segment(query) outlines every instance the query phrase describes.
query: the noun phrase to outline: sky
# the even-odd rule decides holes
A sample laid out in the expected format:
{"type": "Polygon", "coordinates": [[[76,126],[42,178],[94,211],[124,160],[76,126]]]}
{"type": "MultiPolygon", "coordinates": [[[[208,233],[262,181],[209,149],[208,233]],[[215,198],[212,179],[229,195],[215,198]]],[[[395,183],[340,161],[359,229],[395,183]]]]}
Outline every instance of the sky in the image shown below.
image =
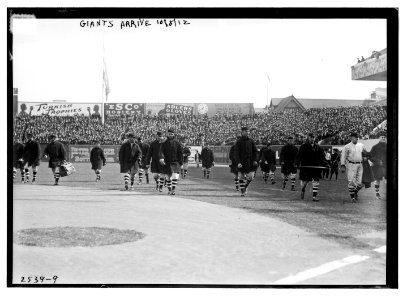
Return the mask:
{"type": "Polygon", "coordinates": [[[147,19],[151,26],[122,27],[122,21],[134,21],[137,26],[138,19],[106,19],[105,26],[90,26],[99,19],[15,19],[13,25],[13,84],[19,91],[19,101],[30,102],[49,102],[53,100],[65,100],[69,102],[102,102],[102,86],[103,56],[105,60],[110,88],[108,102],[191,103],[201,102],[254,103],[254,107],[264,107],[271,98],[282,98],[293,95],[297,98],[332,99],[366,99],[377,87],[386,88],[386,81],[352,81],[351,76],[351,66],[357,62],[357,58],[370,56],[373,50],[379,51],[386,48],[386,20],[372,19],[273,19],[176,19],[182,23],[169,27],[157,23],[157,19],[147,19]]]}

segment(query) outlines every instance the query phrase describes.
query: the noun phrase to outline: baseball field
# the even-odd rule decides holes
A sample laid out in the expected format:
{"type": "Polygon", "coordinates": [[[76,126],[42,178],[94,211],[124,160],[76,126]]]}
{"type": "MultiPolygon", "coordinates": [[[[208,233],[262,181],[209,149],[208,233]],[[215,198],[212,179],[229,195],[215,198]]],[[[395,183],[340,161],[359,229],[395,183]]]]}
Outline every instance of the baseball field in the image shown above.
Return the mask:
{"type": "Polygon", "coordinates": [[[44,162],[40,167],[36,184],[21,183],[19,172],[13,182],[13,284],[86,284],[99,285],[120,284],[143,285],[237,285],[241,286],[286,285],[371,285],[378,286],[386,284],[386,192],[382,182],[380,201],[375,198],[374,187],[360,190],[358,203],[350,203],[345,175],[340,172],[338,180],[320,180],[319,202],[312,202],[312,186],[308,185],[304,200],[300,200],[300,181],[296,179],[296,191],[291,191],[289,182],[283,191],[280,169],[276,171],[276,184],[264,183],[260,170],[249,187],[247,197],[242,197],[235,189],[233,175],[226,166],[214,166],[210,179],[204,179],[202,170],[190,164],[187,179],[179,179],[175,196],[168,195],[166,188],[161,194],[156,189],[151,173],[149,185],[145,180],[132,191],[124,189],[123,174],[119,173],[119,164],[108,164],[103,168],[101,181],[96,183],[94,172],[87,163],[75,163],[76,173],[60,179],[60,185],[54,186],[52,172],[44,162]]]}

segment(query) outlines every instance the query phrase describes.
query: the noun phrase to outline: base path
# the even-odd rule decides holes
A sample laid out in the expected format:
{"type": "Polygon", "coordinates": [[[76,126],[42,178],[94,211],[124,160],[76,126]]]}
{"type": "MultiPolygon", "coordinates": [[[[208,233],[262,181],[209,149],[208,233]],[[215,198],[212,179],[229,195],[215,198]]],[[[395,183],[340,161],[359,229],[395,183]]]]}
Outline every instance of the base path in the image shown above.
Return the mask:
{"type": "Polygon", "coordinates": [[[41,185],[14,185],[14,232],[22,229],[62,227],[101,227],[136,230],[146,235],[139,241],[107,246],[59,248],[13,245],[13,283],[18,284],[23,276],[58,276],[57,284],[237,284],[241,285],[304,284],[356,284],[385,285],[385,252],[373,250],[385,245],[385,233],[374,233],[372,240],[378,241],[370,249],[358,250],[348,248],[278,220],[240,209],[169,196],[165,193],[153,192],[149,194],[136,191],[102,190],[89,188],[41,185]]]}

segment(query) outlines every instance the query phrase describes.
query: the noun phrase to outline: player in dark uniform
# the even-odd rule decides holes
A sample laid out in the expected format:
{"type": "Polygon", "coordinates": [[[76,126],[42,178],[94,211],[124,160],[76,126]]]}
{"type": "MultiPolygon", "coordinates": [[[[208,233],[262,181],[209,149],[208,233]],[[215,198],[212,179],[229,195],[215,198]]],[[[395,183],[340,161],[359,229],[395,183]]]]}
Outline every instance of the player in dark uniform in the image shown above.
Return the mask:
{"type": "Polygon", "coordinates": [[[236,161],[234,152],[236,147],[236,144],[233,144],[229,151],[229,158],[231,162],[230,166],[229,164],[231,174],[234,174],[234,180],[236,191],[239,191],[239,186],[238,169],[236,161]]]}
{"type": "Polygon", "coordinates": [[[191,151],[190,147],[188,147],[185,138],[181,143],[182,148],[183,164],[182,168],[181,169],[181,176],[184,180],[186,178],[188,171],[189,161],[188,161],[190,154],[191,156],[191,151]]]}
{"type": "Polygon", "coordinates": [[[40,144],[36,141],[33,140],[33,135],[32,133],[28,133],[26,134],[27,138],[27,142],[25,144],[23,154],[23,160],[25,176],[25,182],[29,182],[29,167],[33,168],[32,169],[33,175],[32,183],[36,182],[38,168],[36,168],[40,165],[40,161],[41,151],[40,144]]]}
{"type": "Polygon", "coordinates": [[[25,179],[24,165],[23,162],[24,144],[22,143],[20,138],[16,138],[13,147],[13,178],[15,178],[17,173],[17,169],[20,169],[21,173],[21,182],[24,183],[25,179]]]}
{"type": "Polygon", "coordinates": [[[119,152],[120,172],[125,173],[124,177],[125,189],[127,190],[129,189],[128,184],[130,179],[131,184],[130,189],[133,190],[134,188],[134,182],[136,174],[138,174],[139,170],[139,165],[141,158],[142,154],[140,149],[138,145],[135,141],[135,136],[132,132],[127,135],[127,140],[120,148],[119,152]]]}
{"type": "Polygon", "coordinates": [[[100,146],[100,141],[97,141],[94,148],[91,151],[90,156],[91,168],[95,171],[96,177],[96,182],[100,181],[101,177],[101,175],[102,167],[106,165],[106,161],[103,149],[100,146]]]}
{"type": "Polygon", "coordinates": [[[269,175],[270,177],[271,184],[276,184],[275,180],[276,160],[276,152],[272,149],[272,145],[273,144],[269,143],[266,145],[266,149],[262,150],[261,165],[261,169],[263,173],[263,179],[266,184],[267,182],[269,175]]]}
{"type": "Polygon", "coordinates": [[[300,172],[299,176],[301,181],[302,190],[301,188],[301,199],[304,199],[305,190],[307,185],[309,181],[312,181],[313,193],[313,201],[319,201],[317,197],[319,185],[319,180],[321,179],[321,175],[323,167],[327,167],[327,163],[325,161],[325,155],[323,150],[318,144],[318,138],[312,133],[310,133],[306,142],[302,144],[298,152],[297,159],[297,166],[300,167],[300,172]]]}
{"type": "Polygon", "coordinates": [[[180,143],[175,139],[175,132],[173,129],[169,129],[167,135],[167,140],[161,144],[159,156],[160,158],[160,162],[163,166],[163,172],[165,175],[168,190],[168,194],[175,195],[175,191],[177,184],[182,164],[182,147],[180,143]]]}
{"type": "Polygon", "coordinates": [[[43,157],[45,158],[49,157],[49,168],[51,168],[54,175],[54,179],[55,179],[54,185],[58,185],[58,184],[60,177],[61,165],[66,162],[66,151],[62,143],[58,141],[57,140],[57,136],[52,134],[49,137],[49,143],[46,147],[44,151],[43,157]]]}
{"type": "Polygon", "coordinates": [[[336,149],[333,149],[333,153],[331,157],[331,162],[330,175],[330,179],[331,181],[332,177],[334,173],[336,177],[336,180],[338,180],[338,176],[340,160],[340,156],[338,152],[338,149],[334,148],[336,149]]]}
{"type": "Polygon", "coordinates": [[[381,199],[380,192],[380,181],[387,178],[386,170],[387,150],[387,138],[385,134],[382,134],[379,138],[379,142],[373,146],[370,152],[370,159],[373,163],[372,168],[374,179],[374,183],[376,195],[376,199],[381,199]]]}
{"type": "MultiPolygon", "coordinates": [[[[258,155],[258,161],[257,161],[259,166],[262,171],[263,175],[263,179],[265,182],[266,183],[268,179],[268,177],[269,175],[267,171],[267,174],[263,171],[264,163],[262,159],[263,157],[263,152],[267,149],[267,145],[268,143],[267,139],[263,138],[262,143],[263,147],[259,150],[258,155]]],[[[256,170],[255,173],[256,175],[256,170]]]]}
{"type": "Polygon", "coordinates": [[[150,146],[149,145],[149,144],[143,142],[141,137],[138,137],[137,139],[137,143],[139,146],[141,150],[142,154],[141,162],[139,172],[139,180],[138,184],[141,184],[142,182],[143,176],[143,172],[145,175],[147,185],[148,183],[149,185],[149,180],[148,167],[146,167],[145,158],[148,152],[150,146]]]}
{"type": "Polygon", "coordinates": [[[160,162],[159,151],[164,138],[162,132],[158,131],[157,130],[156,136],[156,140],[150,143],[150,146],[145,159],[145,163],[147,168],[150,167],[150,162],[151,164],[151,171],[153,175],[153,177],[156,183],[156,190],[162,192],[162,190],[164,183],[165,177],[163,173],[163,168],[160,162]]]}
{"type": "Polygon", "coordinates": [[[201,152],[202,168],[204,174],[204,178],[209,179],[212,168],[214,165],[214,156],[213,151],[207,146],[209,145],[205,145],[202,150],[201,152]]]}
{"type": "Polygon", "coordinates": [[[254,141],[248,137],[248,128],[244,126],[241,129],[242,136],[237,140],[235,149],[234,153],[236,162],[238,166],[239,176],[239,183],[241,191],[241,196],[244,197],[247,195],[247,189],[249,185],[253,179],[254,172],[258,165],[257,160],[257,156],[258,152],[256,147],[254,141]]]}
{"type": "Polygon", "coordinates": [[[295,165],[295,161],[298,153],[298,149],[297,147],[293,145],[293,136],[292,138],[291,136],[287,138],[287,143],[283,146],[281,150],[280,157],[281,172],[283,176],[283,187],[281,188],[285,189],[286,183],[287,182],[289,177],[290,177],[291,183],[291,190],[295,192],[295,181],[297,170],[296,166],[295,165]]]}

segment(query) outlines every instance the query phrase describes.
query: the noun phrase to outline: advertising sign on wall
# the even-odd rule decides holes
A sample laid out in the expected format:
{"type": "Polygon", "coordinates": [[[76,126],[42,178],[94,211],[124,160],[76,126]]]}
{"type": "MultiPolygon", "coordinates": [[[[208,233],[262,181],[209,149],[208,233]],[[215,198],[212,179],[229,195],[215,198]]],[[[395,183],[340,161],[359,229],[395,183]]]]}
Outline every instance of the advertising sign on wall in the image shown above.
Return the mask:
{"type": "Polygon", "coordinates": [[[89,115],[100,113],[101,104],[89,103],[55,103],[53,102],[49,103],[41,102],[43,103],[35,102],[19,102],[18,115],[22,116],[27,115],[39,116],[39,115],[62,116],[89,115]]]}
{"type": "Polygon", "coordinates": [[[161,115],[165,114],[176,115],[193,115],[194,111],[194,104],[182,103],[184,104],[170,103],[152,103],[150,104],[146,104],[146,114],[149,115],[161,115]]]}
{"type": "Polygon", "coordinates": [[[104,103],[105,112],[105,116],[118,115],[126,115],[143,114],[145,113],[144,109],[146,104],[142,103],[106,103],[105,105],[104,103]]]}
{"type": "MultiPolygon", "coordinates": [[[[90,155],[91,151],[94,146],[86,145],[71,145],[70,148],[70,161],[74,163],[77,162],[90,162],[90,155]]],[[[101,146],[101,147],[104,151],[105,156],[107,164],[108,163],[115,163],[119,162],[118,155],[120,146],[119,145],[115,145],[109,146],[105,145],[107,146],[101,146]]]]}
{"type": "Polygon", "coordinates": [[[207,114],[208,116],[212,116],[216,114],[239,114],[237,113],[246,114],[252,114],[254,109],[253,108],[253,104],[251,103],[201,103],[199,104],[195,104],[195,110],[196,114],[200,115],[204,115],[207,114]]]}

